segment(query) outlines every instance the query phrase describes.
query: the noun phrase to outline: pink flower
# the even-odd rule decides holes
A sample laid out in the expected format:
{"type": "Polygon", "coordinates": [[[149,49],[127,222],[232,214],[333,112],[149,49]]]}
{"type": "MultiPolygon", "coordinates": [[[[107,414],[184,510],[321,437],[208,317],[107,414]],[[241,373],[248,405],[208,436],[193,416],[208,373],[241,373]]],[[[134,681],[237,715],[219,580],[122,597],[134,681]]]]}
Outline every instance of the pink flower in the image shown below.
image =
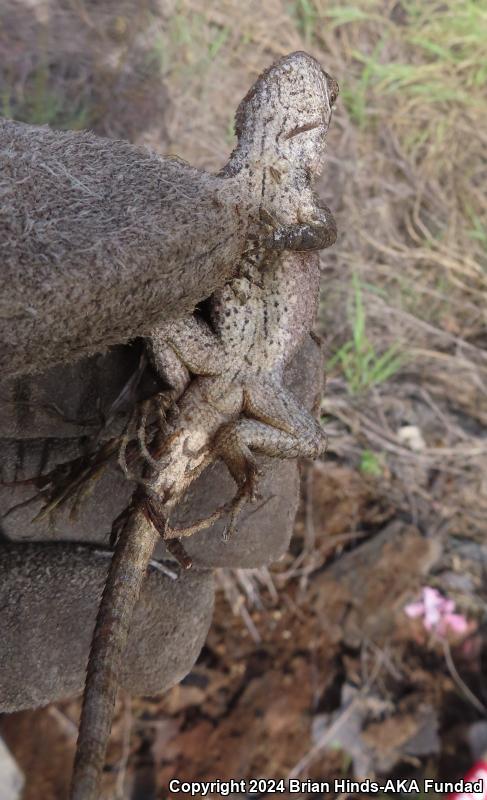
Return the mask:
{"type": "Polygon", "coordinates": [[[408,604],[404,609],[405,613],[411,618],[415,618],[422,617],[424,626],[427,631],[433,632],[440,637],[445,637],[450,631],[458,635],[466,634],[469,627],[467,619],[463,615],[455,613],[455,605],[454,601],[441,595],[436,589],[427,586],[422,588],[422,596],[420,601],[408,604]]]}

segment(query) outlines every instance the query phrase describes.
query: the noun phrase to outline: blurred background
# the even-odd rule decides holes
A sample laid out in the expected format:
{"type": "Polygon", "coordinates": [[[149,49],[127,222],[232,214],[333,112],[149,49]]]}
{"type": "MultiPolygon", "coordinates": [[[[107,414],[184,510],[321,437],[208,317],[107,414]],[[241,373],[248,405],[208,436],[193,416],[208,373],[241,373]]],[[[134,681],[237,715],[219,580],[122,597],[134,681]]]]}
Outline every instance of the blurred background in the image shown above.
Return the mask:
{"type": "MultiPolygon", "coordinates": [[[[119,698],[104,787],[107,797],[149,800],[167,797],[167,780],[261,777],[349,778],[370,776],[459,779],[487,746],[487,390],[487,194],[487,5],[475,0],[326,2],[322,0],[215,0],[2,0],[0,7],[0,114],[22,121],[128,139],[210,171],[219,170],[234,145],[234,109],[259,73],[280,55],[302,48],[312,53],[339,82],[341,91],[329,134],[326,168],[317,190],[337,218],[338,244],[322,255],[322,296],[316,332],[323,337],[327,380],[321,412],[330,448],[324,461],[302,465],[302,501],[290,554],[270,570],[220,571],[218,602],[208,641],[191,675],[161,699],[119,698]]],[[[79,706],[73,702],[2,718],[0,730],[26,776],[25,800],[62,798],[68,784],[79,706]]]]}

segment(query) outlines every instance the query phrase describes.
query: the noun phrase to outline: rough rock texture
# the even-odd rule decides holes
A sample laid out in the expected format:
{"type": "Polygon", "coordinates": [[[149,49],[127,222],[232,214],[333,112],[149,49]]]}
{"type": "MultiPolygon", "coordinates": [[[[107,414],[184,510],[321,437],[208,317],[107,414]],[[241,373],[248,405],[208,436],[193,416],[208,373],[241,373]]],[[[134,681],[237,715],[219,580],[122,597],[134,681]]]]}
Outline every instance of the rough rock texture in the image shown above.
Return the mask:
{"type": "Polygon", "coordinates": [[[88,133],[60,132],[0,119],[0,239],[2,254],[0,297],[0,337],[3,343],[0,365],[3,374],[20,374],[39,370],[57,362],[75,360],[84,354],[98,352],[138,335],[148,334],[156,322],[189,312],[235,272],[247,234],[245,220],[240,220],[230,183],[198,170],[177,159],[167,159],[122,141],[105,140],[88,133]]]}
{"type": "MultiPolygon", "coordinates": [[[[9,667],[0,672],[0,711],[11,711],[40,706],[82,691],[92,632],[109,562],[109,553],[85,546],[45,544],[3,544],[0,548],[0,661],[9,667]]],[[[178,682],[191,668],[205,640],[211,619],[213,606],[213,584],[211,571],[191,571],[173,580],[152,566],[136,608],[122,672],[122,687],[135,694],[158,694],[178,682]]]]}

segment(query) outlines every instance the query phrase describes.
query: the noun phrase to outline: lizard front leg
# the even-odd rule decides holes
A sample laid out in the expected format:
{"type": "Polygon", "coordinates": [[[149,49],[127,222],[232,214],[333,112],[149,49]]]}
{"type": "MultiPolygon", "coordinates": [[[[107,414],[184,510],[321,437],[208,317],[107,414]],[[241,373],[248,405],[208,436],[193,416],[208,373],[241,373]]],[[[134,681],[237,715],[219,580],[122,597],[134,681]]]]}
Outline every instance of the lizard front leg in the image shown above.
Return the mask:
{"type": "Polygon", "coordinates": [[[150,347],[153,360],[157,369],[159,352],[168,347],[175,353],[185,367],[193,374],[205,376],[217,375],[221,373],[223,360],[225,355],[223,346],[219,338],[203,320],[193,316],[164,325],[153,331],[150,337],[150,347]]]}
{"type": "Polygon", "coordinates": [[[310,251],[324,249],[336,243],[337,231],[335,219],[327,206],[316,201],[312,214],[308,219],[306,214],[298,223],[283,225],[272,223],[273,230],[264,240],[265,246],[273,250],[282,251],[286,250],[297,251],[310,251]]]}

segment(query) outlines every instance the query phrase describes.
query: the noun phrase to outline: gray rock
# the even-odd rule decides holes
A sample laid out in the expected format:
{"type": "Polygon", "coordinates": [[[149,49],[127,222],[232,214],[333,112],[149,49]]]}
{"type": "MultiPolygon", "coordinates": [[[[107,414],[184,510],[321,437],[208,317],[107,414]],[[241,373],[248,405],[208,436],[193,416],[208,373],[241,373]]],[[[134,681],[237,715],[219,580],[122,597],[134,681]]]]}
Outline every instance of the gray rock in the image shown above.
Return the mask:
{"type": "MultiPolygon", "coordinates": [[[[0,711],[14,711],[39,706],[82,692],[92,632],[109,562],[109,554],[86,545],[45,544],[5,544],[0,549],[0,661],[5,666],[0,673],[0,711]]],[[[158,694],[181,680],[192,667],[204,643],[211,620],[214,594],[212,573],[208,571],[193,571],[181,574],[175,581],[151,565],[133,620],[128,646],[124,658],[120,685],[133,694],[158,694]]]]}

